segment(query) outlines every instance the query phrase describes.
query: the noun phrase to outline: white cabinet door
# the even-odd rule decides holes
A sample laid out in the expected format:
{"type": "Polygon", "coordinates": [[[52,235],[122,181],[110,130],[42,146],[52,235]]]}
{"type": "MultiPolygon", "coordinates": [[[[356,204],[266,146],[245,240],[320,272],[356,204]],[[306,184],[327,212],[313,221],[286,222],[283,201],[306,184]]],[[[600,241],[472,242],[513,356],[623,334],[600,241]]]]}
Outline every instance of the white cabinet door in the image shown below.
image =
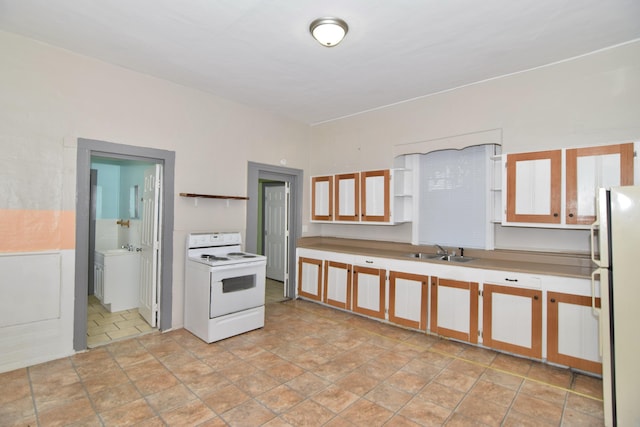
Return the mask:
{"type": "Polygon", "coordinates": [[[478,343],[478,283],[431,277],[431,320],[430,329],[433,333],[473,343],[478,343]]]}
{"type": "Polygon", "coordinates": [[[390,170],[380,170],[376,171],[361,172],[362,216],[361,214],[362,221],[381,222],[390,222],[390,170]]]}
{"type": "MultiPolygon", "coordinates": [[[[602,361],[599,351],[600,346],[599,339],[599,320],[592,310],[592,297],[553,292],[547,292],[547,357],[548,361],[591,372],[602,375],[602,361]]],[[[600,307],[600,298],[595,298],[596,307],[600,307]]]]}
{"type": "Polygon", "coordinates": [[[334,261],[325,260],[324,265],[324,297],[323,301],[328,304],[337,307],[345,309],[351,309],[351,296],[352,290],[351,283],[351,271],[352,265],[334,261]]]}
{"type": "Polygon", "coordinates": [[[348,173],[344,174],[335,175],[335,206],[336,212],[335,219],[338,221],[360,221],[360,194],[359,173],[348,173]]]}
{"type": "Polygon", "coordinates": [[[385,279],[386,270],[360,266],[353,266],[353,311],[370,316],[382,319],[385,319],[385,296],[386,292],[385,279]]]}
{"type": "Polygon", "coordinates": [[[427,305],[429,276],[425,276],[395,271],[391,271],[389,275],[389,320],[395,323],[417,329],[426,330],[427,322],[427,305]]]}
{"type": "Polygon", "coordinates": [[[303,257],[298,257],[298,295],[314,300],[321,301],[322,261],[323,260],[303,257]]]}
{"type": "Polygon", "coordinates": [[[607,188],[618,186],[634,185],[634,170],[633,165],[634,147],[633,143],[606,146],[592,147],[566,150],[566,224],[592,224],[595,220],[596,195],[599,187],[607,188]]]}
{"type": "Polygon", "coordinates": [[[506,176],[506,222],[527,223],[546,223],[559,224],[561,220],[561,175],[562,171],[561,156],[561,150],[514,154],[507,155],[506,176]]]}
{"type": "Polygon", "coordinates": [[[485,346],[490,347],[539,359],[542,358],[542,292],[538,290],[488,284],[484,284],[483,291],[483,342],[485,346]]]}
{"type": "Polygon", "coordinates": [[[311,182],[312,188],[311,186],[312,198],[311,219],[318,221],[331,221],[333,218],[333,176],[320,176],[318,177],[312,177],[311,182]]]}

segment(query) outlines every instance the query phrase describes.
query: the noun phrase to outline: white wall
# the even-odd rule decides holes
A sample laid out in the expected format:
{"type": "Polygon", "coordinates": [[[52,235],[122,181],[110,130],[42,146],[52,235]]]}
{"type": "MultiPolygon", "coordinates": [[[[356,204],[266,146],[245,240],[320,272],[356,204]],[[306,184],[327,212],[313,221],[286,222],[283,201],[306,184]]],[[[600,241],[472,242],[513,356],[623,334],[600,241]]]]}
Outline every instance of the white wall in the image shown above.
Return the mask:
{"type": "MultiPolygon", "coordinates": [[[[501,129],[503,153],[534,151],[564,147],[574,147],[640,140],[640,41],[632,43],[553,65],[480,83],[323,124],[314,127],[309,176],[352,171],[393,167],[394,145],[426,141],[494,129],[501,129]]],[[[496,232],[496,247],[548,250],[587,251],[588,243],[585,232],[531,229],[508,229],[499,226],[496,232]]],[[[330,235],[411,242],[411,228],[405,225],[394,227],[323,225],[312,225],[308,234],[330,235]]]]}
{"type": "MultiPolygon", "coordinates": [[[[246,195],[247,161],[278,165],[284,157],[289,167],[303,169],[308,167],[310,128],[306,125],[205,93],[78,55],[12,34],[0,32],[0,50],[3,54],[0,70],[0,196],[0,217],[17,212],[24,217],[47,211],[75,214],[75,154],[79,137],[123,144],[176,151],[175,192],[233,195],[246,195]]],[[[201,200],[198,207],[194,207],[194,201],[176,196],[175,205],[173,301],[173,327],[183,325],[184,243],[187,232],[198,230],[237,230],[245,232],[245,201],[233,201],[201,200]]],[[[9,354],[8,347],[19,342],[24,348],[18,361],[22,366],[72,353],[72,342],[74,270],[73,262],[63,262],[62,267],[62,309],[55,335],[44,328],[42,322],[33,321],[26,332],[24,327],[0,327],[0,354],[9,354]],[[54,351],[39,352],[36,359],[29,343],[43,340],[44,333],[60,341],[54,351]],[[28,334],[29,340],[20,339],[28,334]]],[[[0,251],[7,256],[26,256],[39,251],[62,253],[64,248],[57,244],[20,251],[19,240],[37,229],[47,232],[61,229],[74,235],[73,219],[66,229],[57,223],[22,221],[17,229],[2,228],[0,251]]],[[[15,361],[1,359],[0,371],[17,367],[15,361]]],[[[12,277],[2,286],[22,286],[21,277],[12,277]]],[[[36,295],[50,284],[42,282],[30,291],[36,295]]],[[[69,254],[64,257],[73,260],[73,246],[69,254]]]]}

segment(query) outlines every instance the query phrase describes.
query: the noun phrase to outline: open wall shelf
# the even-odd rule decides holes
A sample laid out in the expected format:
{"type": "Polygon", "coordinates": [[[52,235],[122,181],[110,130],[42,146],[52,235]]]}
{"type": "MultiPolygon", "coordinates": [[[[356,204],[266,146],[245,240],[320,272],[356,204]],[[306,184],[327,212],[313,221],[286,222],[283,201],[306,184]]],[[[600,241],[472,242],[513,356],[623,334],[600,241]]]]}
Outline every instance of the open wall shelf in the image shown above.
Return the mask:
{"type": "Polygon", "coordinates": [[[214,195],[200,194],[192,193],[179,193],[180,197],[199,198],[219,199],[236,200],[249,200],[249,198],[248,197],[240,196],[236,196],[214,195]]]}

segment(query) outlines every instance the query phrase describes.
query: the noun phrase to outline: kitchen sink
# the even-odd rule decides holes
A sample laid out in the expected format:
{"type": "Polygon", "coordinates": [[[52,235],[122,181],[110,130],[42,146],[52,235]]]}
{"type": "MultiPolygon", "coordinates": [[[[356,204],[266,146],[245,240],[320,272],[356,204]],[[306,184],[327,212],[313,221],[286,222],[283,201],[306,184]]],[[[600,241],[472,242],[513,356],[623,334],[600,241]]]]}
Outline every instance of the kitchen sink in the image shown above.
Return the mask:
{"type": "Polygon", "coordinates": [[[455,262],[462,263],[471,261],[475,259],[475,258],[463,256],[450,256],[448,257],[443,257],[443,260],[446,260],[451,262],[455,262]]]}
{"type": "Polygon", "coordinates": [[[417,259],[438,260],[457,263],[463,263],[471,261],[476,258],[462,256],[448,255],[437,254],[417,253],[411,253],[406,256],[417,259]]]}
{"type": "Polygon", "coordinates": [[[411,253],[407,255],[412,258],[421,259],[442,259],[444,255],[438,254],[417,253],[411,253]]]}

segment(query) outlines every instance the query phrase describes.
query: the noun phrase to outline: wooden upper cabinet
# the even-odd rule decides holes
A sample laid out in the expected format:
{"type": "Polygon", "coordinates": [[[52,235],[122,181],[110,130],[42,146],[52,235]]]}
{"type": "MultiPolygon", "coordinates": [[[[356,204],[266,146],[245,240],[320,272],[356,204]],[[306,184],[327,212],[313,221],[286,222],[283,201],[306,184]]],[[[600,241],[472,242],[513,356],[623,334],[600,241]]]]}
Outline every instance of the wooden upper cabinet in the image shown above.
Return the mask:
{"type": "Polygon", "coordinates": [[[319,177],[312,177],[311,181],[312,185],[311,189],[312,193],[311,198],[312,202],[311,217],[312,220],[325,221],[329,221],[333,220],[333,185],[334,183],[333,176],[323,176],[319,177]]]}
{"type": "Polygon", "coordinates": [[[573,149],[566,149],[566,216],[565,220],[567,224],[592,224],[596,218],[596,200],[597,188],[606,187],[633,185],[634,181],[634,169],[633,165],[634,147],[633,143],[573,149]]]}
{"type": "Polygon", "coordinates": [[[507,155],[506,176],[507,180],[506,209],[507,222],[561,224],[561,181],[562,167],[561,160],[562,156],[561,149],[541,152],[511,154],[507,155]]]}
{"type": "Polygon", "coordinates": [[[354,173],[350,173],[335,175],[335,199],[336,211],[335,220],[340,221],[359,221],[360,217],[360,187],[359,172],[354,173]]]}
{"type": "Polygon", "coordinates": [[[386,170],[370,171],[360,173],[361,178],[362,212],[361,217],[362,221],[380,222],[390,222],[390,172],[387,168],[386,170]]]}

